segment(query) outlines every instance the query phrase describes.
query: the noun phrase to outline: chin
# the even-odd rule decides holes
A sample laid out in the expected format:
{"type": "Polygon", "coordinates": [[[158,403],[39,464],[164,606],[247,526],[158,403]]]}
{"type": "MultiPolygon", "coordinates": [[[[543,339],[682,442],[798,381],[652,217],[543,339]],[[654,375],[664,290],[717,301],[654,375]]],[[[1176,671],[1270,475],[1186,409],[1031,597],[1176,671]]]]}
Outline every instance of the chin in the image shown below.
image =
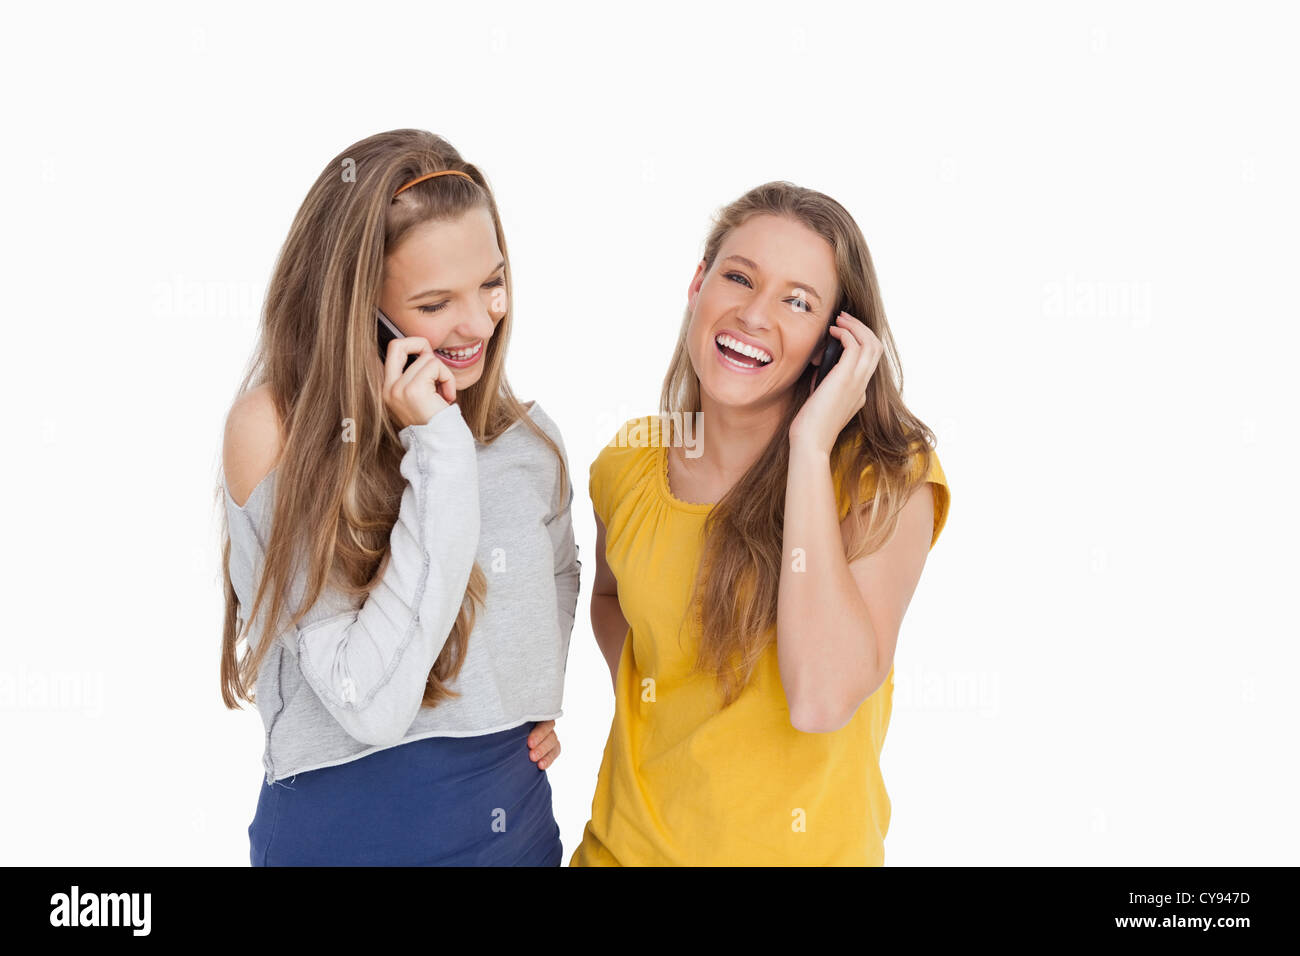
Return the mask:
{"type": "Polygon", "coordinates": [[[469,387],[478,382],[482,375],[483,370],[481,365],[461,372],[454,372],[457,389],[460,390],[469,387]]]}
{"type": "Polygon", "coordinates": [[[720,405],[736,407],[744,407],[758,403],[763,396],[758,388],[738,382],[724,380],[720,382],[712,376],[710,379],[700,378],[700,390],[702,395],[707,395],[709,399],[720,405]]]}

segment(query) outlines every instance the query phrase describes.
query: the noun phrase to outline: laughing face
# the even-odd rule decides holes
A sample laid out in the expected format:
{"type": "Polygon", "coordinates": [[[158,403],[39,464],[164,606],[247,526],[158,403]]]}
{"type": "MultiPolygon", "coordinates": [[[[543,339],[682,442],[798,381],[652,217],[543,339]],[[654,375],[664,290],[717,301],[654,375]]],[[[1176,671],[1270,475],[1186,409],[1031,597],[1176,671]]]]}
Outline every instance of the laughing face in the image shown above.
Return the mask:
{"type": "Polygon", "coordinates": [[[498,244],[491,214],[485,207],[473,208],[456,220],[427,222],[416,226],[386,258],[380,308],[405,336],[419,336],[427,339],[441,361],[454,375],[458,392],[481,378],[488,342],[506,311],[505,262],[498,244]]]}
{"type": "Polygon", "coordinates": [[[701,262],[687,294],[691,315],[687,336],[690,359],[700,382],[701,392],[716,403],[739,407],[788,402],[793,386],[812,359],[820,357],[838,290],[834,254],[830,243],[799,222],[764,213],[752,217],[725,238],[710,269],[701,262]]]}

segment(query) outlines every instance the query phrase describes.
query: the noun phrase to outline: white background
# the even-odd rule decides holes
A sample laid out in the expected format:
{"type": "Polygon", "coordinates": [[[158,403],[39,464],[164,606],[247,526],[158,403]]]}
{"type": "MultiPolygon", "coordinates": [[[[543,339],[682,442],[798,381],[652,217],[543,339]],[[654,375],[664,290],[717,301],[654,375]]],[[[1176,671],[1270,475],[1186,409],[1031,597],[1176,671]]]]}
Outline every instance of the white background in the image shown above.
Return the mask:
{"type": "Polygon", "coordinates": [[[857,219],[870,245],[904,366],[907,404],[936,431],[953,505],[903,626],[883,770],[893,805],[886,864],[1293,864],[1298,863],[1294,604],[1297,218],[1296,31],[1283,4],[784,4],[388,4],[59,6],[10,16],[0,47],[4,100],[5,469],[4,634],[0,695],[4,750],[3,863],[248,865],[247,831],[261,780],[262,726],[255,711],[227,712],[217,690],[221,609],[217,499],[222,423],[253,343],[266,281],[293,215],[322,166],[347,145],[376,131],[416,125],[442,134],[486,172],[499,198],[514,269],[516,325],[507,371],[520,397],[539,400],[562,429],[578,485],[574,516],[584,575],[559,732],[564,751],[550,773],[568,861],[585,824],[612,711],[612,691],[588,624],[594,526],[586,489],[586,468],[621,420],[653,410],[712,212],[756,184],[782,178],[835,195],[857,219]]]}

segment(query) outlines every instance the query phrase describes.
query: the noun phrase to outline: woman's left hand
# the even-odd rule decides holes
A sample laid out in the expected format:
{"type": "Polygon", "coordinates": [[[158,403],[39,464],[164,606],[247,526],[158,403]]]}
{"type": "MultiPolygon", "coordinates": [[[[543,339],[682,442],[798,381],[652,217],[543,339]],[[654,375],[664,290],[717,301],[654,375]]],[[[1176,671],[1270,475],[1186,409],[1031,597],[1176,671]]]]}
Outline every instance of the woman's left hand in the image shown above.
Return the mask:
{"type": "Polygon", "coordinates": [[[812,447],[829,455],[840,432],[852,417],[865,405],[867,384],[877,367],[884,347],[874,333],[861,321],[842,311],[828,331],[843,345],[843,354],[818,387],[810,389],[810,395],[789,427],[791,446],[812,447]]]}
{"type": "Polygon", "coordinates": [[[547,720],[538,722],[528,736],[528,745],[530,749],[530,759],[536,762],[539,770],[544,770],[551,765],[560,751],[560,743],[554,731],[555,720],[547,720]]]}

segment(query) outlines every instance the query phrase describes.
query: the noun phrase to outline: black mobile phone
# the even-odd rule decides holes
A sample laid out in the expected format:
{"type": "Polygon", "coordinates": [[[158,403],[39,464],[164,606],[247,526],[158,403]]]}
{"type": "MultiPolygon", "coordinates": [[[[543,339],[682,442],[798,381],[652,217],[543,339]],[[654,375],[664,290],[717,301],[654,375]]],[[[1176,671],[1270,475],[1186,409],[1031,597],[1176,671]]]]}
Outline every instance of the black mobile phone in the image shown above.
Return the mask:
{"type": "MultiPolygon", "coordinates": [[[[395,339],[406,337],[381,310],[377,308],[378,349],[381,362],[385,362],[387,357],[388,344],[395,339]]],[[[418,359],[418,355],[410,354],[405,364],[403,371],[418,359]]]]}
{"type": "MultiPolygon", "coordinates": [[[[822,360],[814,377],[813,390],[817,388],[829,373],[843,353],[843,346],[837,338],[828,335],[828,343],[825,349],[822,360]]],[[[828,328],[836,324],[836,320],[843,308],[838,303],[828,324],[828,328]]]]}

